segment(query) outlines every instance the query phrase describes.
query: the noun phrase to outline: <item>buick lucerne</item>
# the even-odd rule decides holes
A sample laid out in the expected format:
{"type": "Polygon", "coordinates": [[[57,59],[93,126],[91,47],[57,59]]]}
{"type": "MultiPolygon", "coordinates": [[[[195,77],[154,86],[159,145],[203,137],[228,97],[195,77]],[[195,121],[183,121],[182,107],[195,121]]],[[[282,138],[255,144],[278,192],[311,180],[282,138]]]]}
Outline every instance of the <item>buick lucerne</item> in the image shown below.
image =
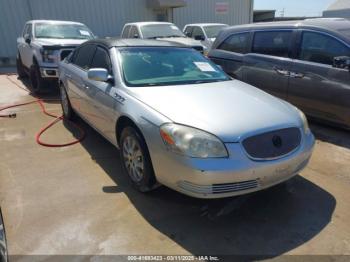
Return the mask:
{"type": "Polygon", "coordinates": [[[64,117],[71,118],[77,114],[120,150],[121,164],[135,187],[142,192],[148,191],[162,184],[190,196],[201,198],[220,198],[248,193],[264,189],[283,182],[298,174],[307,164],[311,156],[315,141],[304,114],[295,107],[254,87],[229,77],[220,68],[194,49],[178,44],[164,41],[133,39],[101,39],[88,41],[76,49],[70,56],[60,63],[60,90],[64,117]]]}

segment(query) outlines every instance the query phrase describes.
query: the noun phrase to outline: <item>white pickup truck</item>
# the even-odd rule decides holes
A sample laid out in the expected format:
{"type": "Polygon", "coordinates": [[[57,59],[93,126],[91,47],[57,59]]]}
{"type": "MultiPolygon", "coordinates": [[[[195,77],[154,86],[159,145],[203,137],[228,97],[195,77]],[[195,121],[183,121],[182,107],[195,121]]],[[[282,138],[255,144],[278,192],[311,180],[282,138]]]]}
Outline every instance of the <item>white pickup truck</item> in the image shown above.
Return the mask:
{"type": "Polygon", "coordinates": [[[58,63],[70,54],[77,46],[90,39],[95,37],[89,28],[83,24],[75,22],[46,20],[33,20],[26,23],[21,37],[17,38],[17,45],[18,49],[17,58],[17,70],[19,77],[29,76],[33,92],[38,93],[49,89],[48,83],[53,80],[57,82],[58,76],[58,63]]]}

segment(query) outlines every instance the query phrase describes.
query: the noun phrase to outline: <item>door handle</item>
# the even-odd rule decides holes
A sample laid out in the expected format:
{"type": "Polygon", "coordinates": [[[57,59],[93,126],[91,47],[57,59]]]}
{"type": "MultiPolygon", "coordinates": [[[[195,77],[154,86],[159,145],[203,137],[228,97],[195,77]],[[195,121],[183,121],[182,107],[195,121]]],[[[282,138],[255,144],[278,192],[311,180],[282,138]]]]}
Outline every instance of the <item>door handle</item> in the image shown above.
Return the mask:
{"type": "Polygon", "coordinates": [[[72,78],[72,75],[66,73],[65,76],[70,79],[72,78]]]}
{"type": "Polygon", "coordinates": [[[290,75],[290,72],[289,71],[278,67],[276,67],[273,68],[279,75],[288,76],[290,75]]]}
{"type": "Polygon", "coordinates": [[[290,77],[297,78],[303,78],[305,75],[301,73],[294,72],[290,72],[290,77]]]}

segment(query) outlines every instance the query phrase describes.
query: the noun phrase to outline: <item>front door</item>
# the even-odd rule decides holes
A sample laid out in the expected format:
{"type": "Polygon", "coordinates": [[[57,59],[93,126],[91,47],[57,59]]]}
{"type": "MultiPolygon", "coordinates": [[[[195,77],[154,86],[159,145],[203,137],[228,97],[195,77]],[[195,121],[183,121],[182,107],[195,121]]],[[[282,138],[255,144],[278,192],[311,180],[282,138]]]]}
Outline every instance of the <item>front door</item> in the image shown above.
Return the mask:
{"type": "Polygon", "coordinates": [[[293,36],[293,30],[275,30],[273,31],[259,31],[254,33],[251,53],[244,56],[243,76],[243,80],[248,83],[265,91],[270,94],[283,99],[287,99],[287,93],[289,81],[289,73],[292,63],[292,59],[289,58],[292,46],[293,36]]]}
{"type": "Polygon", "coordinates": [[[301,109],[308,115],[338,123],[350,125],[350,70],[333,67],[333,61],[335,57],[344,56],[350,57],[350,48],[343,42],[325,33],[305,30],[299,32],[299,40],[297,56],[292,68],[288,93],[288,100],[293,104],[301,109]]]}

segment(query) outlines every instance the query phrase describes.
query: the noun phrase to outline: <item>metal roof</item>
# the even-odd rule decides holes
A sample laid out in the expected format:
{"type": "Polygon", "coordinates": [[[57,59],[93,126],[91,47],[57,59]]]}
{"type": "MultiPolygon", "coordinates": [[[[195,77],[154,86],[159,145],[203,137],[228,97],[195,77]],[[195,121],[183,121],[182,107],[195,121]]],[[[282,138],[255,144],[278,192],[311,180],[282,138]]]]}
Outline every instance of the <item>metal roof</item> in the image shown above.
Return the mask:
{"type": "Polygon", "coordinates": [[[178,43],[171,42],[167,41],[163,41],[144,39],[137,39],[129,38],[131,39],[115,38],[103,38],[101,39],[95,39],[85,42],[88,43],[100,44],[109,48],[116,47],[183,47],[188,48],[188,46],[178,43]]]}

